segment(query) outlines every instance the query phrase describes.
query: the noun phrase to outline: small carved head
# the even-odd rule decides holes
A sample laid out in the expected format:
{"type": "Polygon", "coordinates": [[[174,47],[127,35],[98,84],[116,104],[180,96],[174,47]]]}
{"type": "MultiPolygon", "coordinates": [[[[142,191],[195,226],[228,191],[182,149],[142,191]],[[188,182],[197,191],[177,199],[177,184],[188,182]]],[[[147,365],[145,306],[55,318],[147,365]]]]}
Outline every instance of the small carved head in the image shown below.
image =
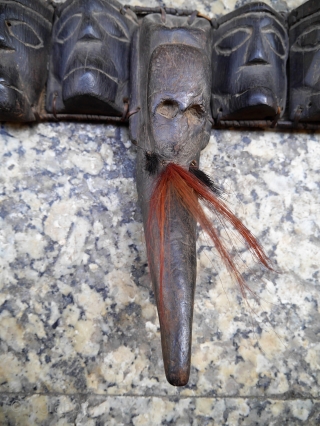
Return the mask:
{"type": "Polygon", "coordinates": [[[208,141],[211,124],[209,120],[210,112],[210,61],[203,51],[192,46],[172,43],[161,45],[155,49],[151,57],[149,72],[148,99],[148,111],[150,128],[155,150],[170,159],[183,164],[191,156],[196,156],[200,150],[204,148],[208,141]]]}
{"type": "Polygon", "coordinates": [[[218,22],[218,29],[214,30],[212,61],[213,72],[212,77],[212,111],[215,118],[242,120],[249,119],[264,119],[274,117],[280,111],[284,111],[286,100],[286,64],[288,53],[288,38],[284,19],[270,7],[261,2],[248,4],[221,18],[218,22]]]}
{"type": "Polygon", "coordinates": [[[53,10],[42,0],[0,0],[0,120],[31,121],[35,120],[35,114],[40,96],[45,86],[47,74],[47,64],[52,24],[53,10]]]}
{"type": "Polygon", "coordinates": [[[312,0],[307,2],[292,12],[289,18],[290,29],[289,33],[290,41],[290,116],[291,120],[312,121],[320,121],[320,5],[319,1],[312,0]]]}
{"type": "Polygon", "coordinates": [[[131,37],[136,24],[133,14],[127,13],[120,13],[121,6],[116,0],[69,0],[58,9],[53,31],[53,49],[50,67],[50,73],[48,89],[47,110],[61,112],[97,114],[108,115],[121,115],[123,110],[123,98],[128,96],[129,60],[131,37]]]}

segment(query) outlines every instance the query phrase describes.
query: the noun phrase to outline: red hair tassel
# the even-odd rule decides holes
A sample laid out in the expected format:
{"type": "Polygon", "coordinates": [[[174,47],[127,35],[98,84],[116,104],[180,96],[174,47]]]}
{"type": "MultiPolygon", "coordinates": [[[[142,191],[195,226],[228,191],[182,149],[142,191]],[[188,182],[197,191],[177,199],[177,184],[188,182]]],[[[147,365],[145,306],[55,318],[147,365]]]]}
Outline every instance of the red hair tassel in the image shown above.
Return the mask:
{"type": "Polygon", "coordinates": [[[166,230],[169,224],[170,204],[174,202],[179,203],[190,213],[210,238],[221,257],[228,271],[234,278],[240,287],[241,294],[245,297],[247,291],[251,292],[236,264],[229,253],[225,245],[218,235],[218,231],[205,212],[200,202],[201,202],[213,213],[221,217],[223,221],[232,225],[251,252],[258,261],[268,269],[273,270],[270,262],[262,247],[258,241],[242,222],[231,211],[219,196],[219,189],[213,183],[203,172],[197,173],[193,173],[177,164],[170,162],[160,174],[155,186],[151,197],[150,204],[147,228],[147,239],[157,235],[160,242],[159,276],[160,288],[160,302],[162,299],[162,284],[164,271],[165,241],[166,230]],[[207,178],[199,179],[203,174],[207,178]]]}

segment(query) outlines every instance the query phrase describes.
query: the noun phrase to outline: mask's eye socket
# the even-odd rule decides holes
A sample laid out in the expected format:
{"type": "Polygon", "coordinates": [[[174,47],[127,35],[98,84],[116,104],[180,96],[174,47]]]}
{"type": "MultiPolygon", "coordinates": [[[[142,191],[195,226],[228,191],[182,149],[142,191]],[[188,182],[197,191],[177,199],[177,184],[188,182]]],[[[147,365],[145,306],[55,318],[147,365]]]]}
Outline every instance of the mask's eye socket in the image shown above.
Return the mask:
{"type": "Polygon", "coordinates": [[[316,51],[320,49],[320,25],[317,26],[309,28],[302,33],[291,47],[292,52],[293,51],[303,52],[312,51],[316,51]]]}
{"type": "Polygon", "coordinates": [[[26,23],[18,20],[7,20],[6,23],[10,35],[26,46],[36,49],[43,48],[43,41],[40,37],[32,27],[26,23]]]}
{"type": "Polygon", "coordinates": [[[81,14],[75,14],[65,21],[62,26],[59,30],[56,36],[56,40],[60,43],[66,42],[69,38],[73,37],[72,36],[79,27],[81,22],[82,16],[81,14]]]}
{"type": "Polygon", "coordinates": [[[156,109],[156,113],[168,119],[172,119],[178,114],[179,110],[179,106],[177,102],[169,100],[164,100],[158,105],[156,109]]]}
{"type": "Polygon", "coordinates": [[[263,33],[270,47],[273,51],[276,54],[281,57],[285,57],[286,53],[286,46],[282,36],[274,29],[270,27],[269,28],[263,29],[262,28],[262,33],[263,33]]]}
{"type": "Polygon", "coordinates": [[[241,27],[243,28],[238,28],[230,30],[225,34],[215,43],[214,47],[217,53],[221,55],[228,56],[232,53],[236,51],[248,41],[252,34],[252,29],[245,27],[241,27]]]}
{"type": "Polygon", "coordinates": [[[105,13],[94,13],[93,15],[96,20],[99,24],[101,28],[111,36],[120,40],[125,41],[129,41],[129,34],[127,30],[123,25],[110,15],[105,13]]]}
{"type": "Polygon", "coordinates": [[[184,112],[188,115],[188,117],[194,120],[200,120],[204,118],[205,114],[205,110],[203,106],[204,105],[196,104],[191,106],[184,112]]]}

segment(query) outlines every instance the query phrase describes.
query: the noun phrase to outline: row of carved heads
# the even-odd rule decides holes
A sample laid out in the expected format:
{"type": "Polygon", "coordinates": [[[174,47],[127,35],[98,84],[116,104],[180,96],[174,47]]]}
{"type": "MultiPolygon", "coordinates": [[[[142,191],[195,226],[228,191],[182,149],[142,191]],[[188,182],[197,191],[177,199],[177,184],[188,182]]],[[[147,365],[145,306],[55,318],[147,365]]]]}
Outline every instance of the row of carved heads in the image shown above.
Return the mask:
{"type": "MultiPolygon", "coordinates": [[[[131,94],[130,77],[138,71],[131,68],[139,66],[133,59],[138,49],[143,49],[143,41],[138,42],[141,25],[146,18],[137,16],[130,8],[124,8],[116,0],[70,0],[54,7],[43,0],[0,0],[0,121],[35,121],[45,114],[91,114],[114,117],[121,117],[124,113],[125,105],[131,94]]],[[[183,26],[183,37],[192,45],[192,33],[202,20],[210,23],[210,31],[203,31],[207,51],[209,45],[211,68],[211,114],[215,120],[255,120],[272,119],[285,115],[292,121],[320,121],[320,1],[310,0],[286,16],[280,14],[262,2],[250,3],[216,20],[209,21],[200,17],[179,18],[174,25],[183,26]]],[[[170,27],[175,18],[171,16],[167,21],[164,12],[161,16],[161,25],[170,27]]],[[[166,73],[166,54],[159,55],[161,73],[166,73]]],[[[177,43],[174,39],[166,43],[177,43]]]]}

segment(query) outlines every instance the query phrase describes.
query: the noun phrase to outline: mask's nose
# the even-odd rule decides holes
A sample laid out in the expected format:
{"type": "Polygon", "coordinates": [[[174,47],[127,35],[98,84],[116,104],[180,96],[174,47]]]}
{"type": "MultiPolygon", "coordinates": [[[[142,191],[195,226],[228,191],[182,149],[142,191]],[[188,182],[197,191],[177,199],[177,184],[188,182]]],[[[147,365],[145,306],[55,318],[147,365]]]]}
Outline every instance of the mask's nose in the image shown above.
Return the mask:
{"type": "Polygon", "coordinates": [[[255,31],[253,34],[248,48],[246,61],[246,65],[265,65],[269,63],[267,52],[263,42],[261,33],[259,31],[255,31]]]}
{"type": "Polygon", "coordinates": [[[100,41],[102,38],[101,30],[100,30],[99,26],[95,20],[90,16],[84,16],[81,23],[80,31],[79,29],[78,41],[100,41]]]}

